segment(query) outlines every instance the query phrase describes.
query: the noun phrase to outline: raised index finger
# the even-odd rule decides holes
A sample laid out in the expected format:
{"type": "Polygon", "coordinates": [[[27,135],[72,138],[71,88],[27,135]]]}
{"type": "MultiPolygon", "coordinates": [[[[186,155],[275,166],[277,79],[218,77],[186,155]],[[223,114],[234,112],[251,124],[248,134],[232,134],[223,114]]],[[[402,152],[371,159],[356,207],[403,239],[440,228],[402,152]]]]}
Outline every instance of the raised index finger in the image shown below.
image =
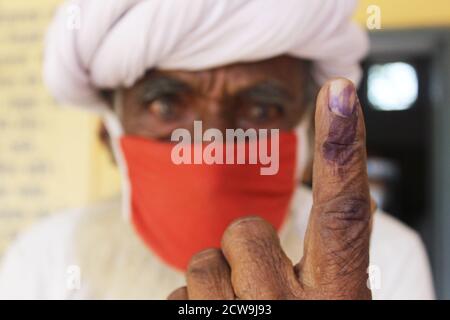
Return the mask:
{"type": "Polygon", "coordinates": [[[301,279],[307,287],[315,288],[320,287],[324,298],[370,298],[370,291],[367,286],[367,269],[369,262],[369,246],[371,215],[369,190],[366,163],[365,130],[363,115],[353,84],[348,80],[340,78],[329,82],[322,87],[317,100],[315,122],[316,129],[313,174],[313,206],[305,243],[305,254],[302,263],[301,279]]]}

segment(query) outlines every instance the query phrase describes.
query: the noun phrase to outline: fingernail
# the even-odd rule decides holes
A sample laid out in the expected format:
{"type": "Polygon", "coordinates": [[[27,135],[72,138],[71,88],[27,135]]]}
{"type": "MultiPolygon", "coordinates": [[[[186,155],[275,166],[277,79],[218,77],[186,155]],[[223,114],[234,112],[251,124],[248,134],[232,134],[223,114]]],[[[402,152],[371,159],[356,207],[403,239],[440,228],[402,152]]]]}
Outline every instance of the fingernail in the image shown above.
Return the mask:
{"type": "Polygon", "coordinates": [[[349,117],[353,114],[355,107],[356,94],[355,89],[353,85],[349,80],[341,79],[336,80],[332,81],[329,87],[329,108],[333,113],[342,117],[349,117]]]}

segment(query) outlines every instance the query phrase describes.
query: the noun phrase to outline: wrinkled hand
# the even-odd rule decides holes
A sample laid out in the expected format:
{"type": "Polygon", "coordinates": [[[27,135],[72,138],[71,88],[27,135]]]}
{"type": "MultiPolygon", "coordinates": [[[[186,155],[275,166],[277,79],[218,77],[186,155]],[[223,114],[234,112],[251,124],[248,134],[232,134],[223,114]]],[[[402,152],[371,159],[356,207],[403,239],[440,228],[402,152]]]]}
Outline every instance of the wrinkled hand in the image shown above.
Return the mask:
{"type": "Polygon", "coordinates": [[[191,260],[186,274],[187,286],[178,289],[170,295],[170,299],[371,299],[371,292],[367,285],[369,258],[369,242],[371,227],[371,206],[366,169],[365,129],[362,111],[352,83],[344,79],[335,79],[324,85],[317,98],[315,122],[315,153],[313,175],[313,205],[304,245],[304,255],[300,262],[294,266],[282,249],[276,232],[270,224],[257,217],[249,217],[237,220],[228,227],[222,238],[221,249],[209,249],[196,254],[191,260]]]}

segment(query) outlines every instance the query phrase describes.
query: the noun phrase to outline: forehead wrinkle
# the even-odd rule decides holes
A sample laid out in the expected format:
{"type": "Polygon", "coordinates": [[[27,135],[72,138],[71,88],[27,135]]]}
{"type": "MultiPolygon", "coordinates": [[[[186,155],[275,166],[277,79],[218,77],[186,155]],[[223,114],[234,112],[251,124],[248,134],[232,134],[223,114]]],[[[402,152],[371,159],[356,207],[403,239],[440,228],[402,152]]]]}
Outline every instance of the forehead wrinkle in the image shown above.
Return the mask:
{"type": "MultiPolygon", "coordinates": [[[[291,82],[296,83],[298,79],[290,79],[294,76],[284,76],[292,74],[293,66],[292,59],[285,57],[280,57],[264,61],[245,63],[239,63],[202,70],[194,71],[185,71],[181,70],[167,71],[162,71],[175,79],[179,79],[183,82],[189,85],[190,88],[199,95],[215,100],[231,98],[238,93],[259,83],[266,81],[273,81],[278,83],[291,97],[296,96],[295,89],[290,87],[291,82]]],[[[297,73],[301,74],[302,68],[299,64],[297,73]]]]}
{"type": "Polygon", "coordinates": [[[227,94],[227,85],[229,81],[228,76],[227,67],[217,68],[215,69],[202,71],[197,73],[198,77],[199,91],[204,96],[214,100],[220,100],[224,99],[227,94]]]}

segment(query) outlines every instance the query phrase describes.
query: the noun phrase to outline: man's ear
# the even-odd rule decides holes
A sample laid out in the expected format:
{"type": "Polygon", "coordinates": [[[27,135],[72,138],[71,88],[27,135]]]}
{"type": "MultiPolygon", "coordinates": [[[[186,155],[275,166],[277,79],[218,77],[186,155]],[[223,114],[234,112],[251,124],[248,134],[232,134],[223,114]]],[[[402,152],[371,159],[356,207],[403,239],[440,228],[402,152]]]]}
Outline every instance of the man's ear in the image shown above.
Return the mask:
{"type": "Polygon", "coordinates": [[[99,94],[106,103],[106,104],[111,110],[113,109],[114,97],[114,91],[112,90],[100,90],[99,94]]]}
{"type": "Polygon", "coordinates": [[[99,126],[97,132],[97,136],[99,139],[102,145],[104,146],[108,153],[112,162],[115,163],[115,158],[113,152],[111,141],[111,138],[108,131],[107,130],[106,126],[103,121],[100,121],[99,126]]]}

